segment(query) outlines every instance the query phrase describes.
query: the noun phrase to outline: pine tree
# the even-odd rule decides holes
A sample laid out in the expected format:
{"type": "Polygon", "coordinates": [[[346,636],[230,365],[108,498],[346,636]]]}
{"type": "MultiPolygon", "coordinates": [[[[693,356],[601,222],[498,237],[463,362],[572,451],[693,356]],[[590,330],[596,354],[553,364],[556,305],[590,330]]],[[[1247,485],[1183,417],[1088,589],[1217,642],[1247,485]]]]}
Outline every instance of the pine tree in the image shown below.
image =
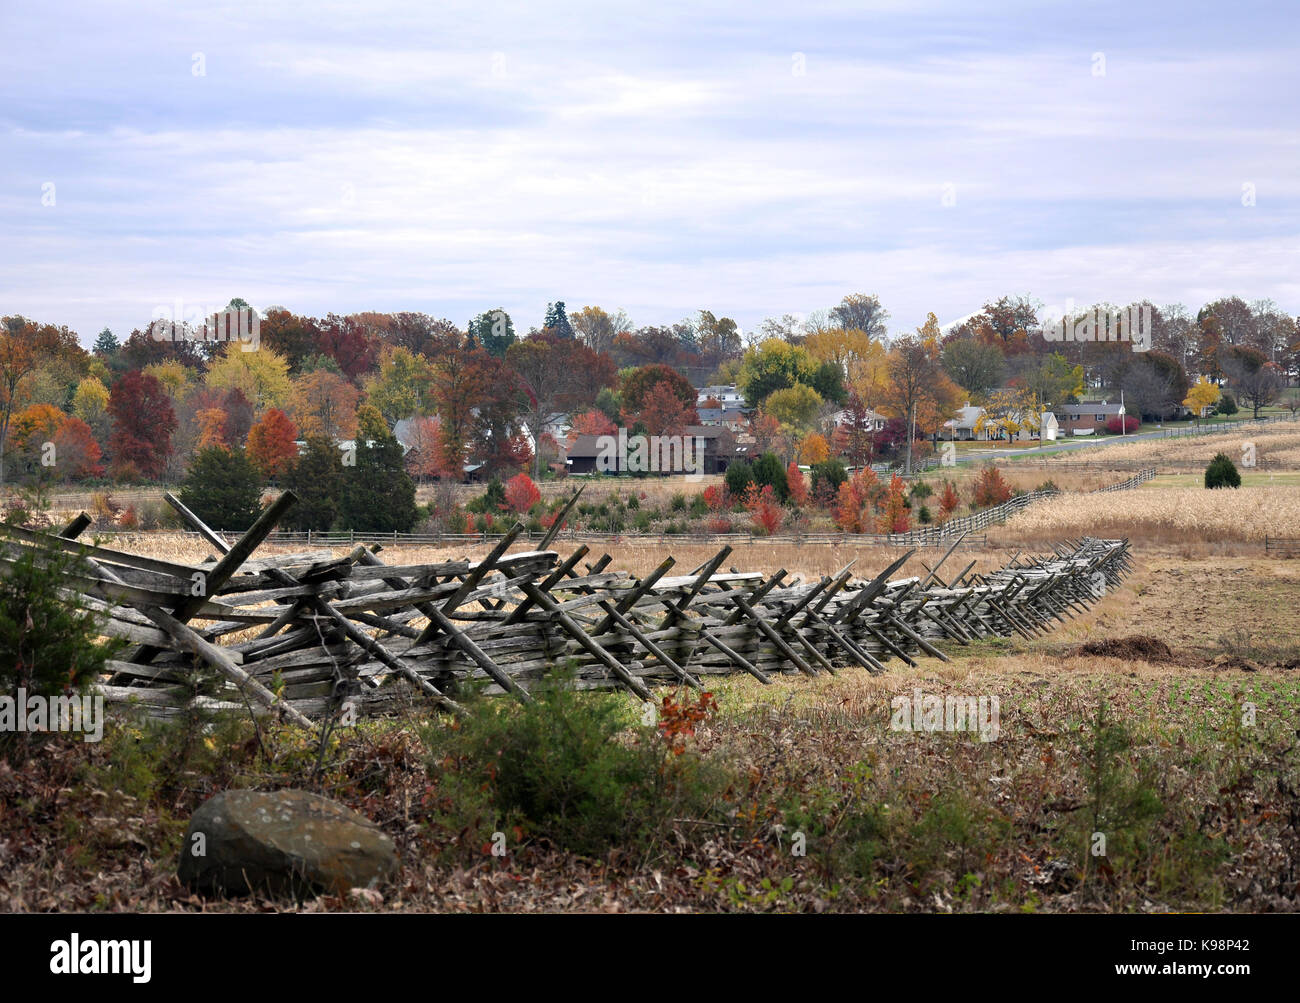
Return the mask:
{"type": "Polygon", "coordinates": [[[365,405],[358,412],[358,434],[353,465],[345,469],[339,507],[340,520],[345,528],[367,532],[407,532],[414,526],[419,517],[415,499],[415,485],[405,468],[401,447],[373,406],[365,405]]]}
{"type": "Polygon", "coordinates": [[[242,531],[252,525],[260,511],[260,497],[263,484],[260,474],[243,450],[231,450],[221,446],[210,446],[196,451],[180,490],[180,500],[212,529],[242,531]]]}
{"type": "Polygon", "coordinates": [[[568,318],[564,302],[548,303],[543,326],[545,330],[550,330],[563,337],[571,339],[575,337],[574,331],[568,318]]]}
{"type": "Polygon", "coordinates": [[[99,334],[93,348],[93,353],[102,358],[111,358],[120,350],[120,343],[110,329],[106,327],[99,334]]]}
{"type": "Polygon", "coordinates": [[[285,529],[329,531],[338,520],[344,470],[339,448],[326,437],[308,438],[305,452],[283,477],[284,489],[293,491],[298,497],[298,504],[290,508],[283,522],[285,529]]]}

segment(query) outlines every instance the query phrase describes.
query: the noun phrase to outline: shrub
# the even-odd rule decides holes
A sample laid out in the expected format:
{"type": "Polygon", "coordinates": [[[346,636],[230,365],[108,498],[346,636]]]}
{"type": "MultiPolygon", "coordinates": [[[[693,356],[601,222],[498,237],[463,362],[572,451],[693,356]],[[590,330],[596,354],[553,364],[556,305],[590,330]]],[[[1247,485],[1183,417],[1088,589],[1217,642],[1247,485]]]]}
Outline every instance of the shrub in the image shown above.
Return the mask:
{"type": "Polygon", "coordinates": [[[472,800],[485,797],[496,818],[482,820],[503,831],[517,826],[522,836],[540,837],[578,854],[601,855],[616,847],[624,849],[646,847],[665,835],[675,817],[710,817],[723,778],[682,743],[700,716],[711,712],[711,699],[682,709],[665,697],[660,728],[637,727],[637,712],[620,696],[574,690],[569,673],[560,673],[533,686],[531,703],[524,705],[484,698],[470,701],[470,712],[458,728],[433,730],[426,737],[435,751],[434,772],[460,790],[453,792],[472,800]]]}
{"type": "Polygon", "coordinates": [[[753,481],[761,487],[768,486],[772,487],[777,501],[783,503],[788,499],[789,493],[785,467],[776,455],[769,452],[761,455],[752,465],[753,481]]]}
{"type": "Polygon", "coordinates": [[[944,480],[944,485],[939,497],[940,514],[941,520],[947,520],[960,507],[961,501],[960,496],[952,482],[944,480]]]}
{"type": "Polygon", "coordinates": [[[1134,416],[1125,416],[1122,421],[1119,416],[1107,419],[1106,424],[1106,429],[1109,434],[1131,433],[1139,427],[1140,423],[1138,418],[1134,416]]]}
{"type": "Polygon", "coordinates": [[[693,517],[701,517],[705,515],[709,512],[709,505],[702,494],[696,494],[691,497],[690,512],[693,517]]]}
{"type": "Polygon", "coordinates": [[[1204,484],[1207,489],[1212,489],[1224,487],[1239,488],[1241,483],[1241,476],[1232,460],[1225,453],[1218,453],[1206,468],[1204,476],[1204,484]]]}
{"type": "MultiPolygon", "coordinates": [[[[507,504],[506,495],[504,486],[498,477],[494,476],[488,483],[484,494],[469,501],[465,506],[467,511],[475,513],[492,512],[500,512],[507,504]]],[[[594,508],[585,502],[578,505],[580,514],[589,514],[594,508]]]]}
{"type": "Polygon", "coordinates": [[[508,481],[504,488],[505,505],[512,511],[520,515],[527,513],[541,498],[540,490],[526,473],[520,473],[508,481]]]}
{"type": "Polygon", "coordinates": [[[918,518],[919,522],[924,525],[929,525],[932,521],[932,515],[930,510],[927,506],[923,505],[919,509],[918,518]]]}
{"type": "Polygon", "coordinates": [[[755,483],[748,489],[745,500],[745,506],[755,525],[764,535],[772,535],[779,529],[784,517],[784,509],[777,503],[775,492],[769,484],[761,488],[755,483]]]}
{"type": "Polygon", "coordinates": [[[997,467],[990,464],[984,467],[976,481],[973,498],[975,506],[980,509],[1004,503],[1012,497],[1012,490],[1005,480],[997,467]]]}
{"type": "Polygon", "coordinates": [[[1230,416],[1238,413],[1239,408],[1232,394],[1224,392],[1219,401],[1214,413],[1227,416],[1230,416]]]}
{"type": "Polygon", "coordinates": [[[727,467],[724,477],[725,486],[728,494],[733,498],[741,498],[750,484],[754,482],[753,466],[750,462],[738,460],[732,463],[727,467]]]}
{"type": "Polygon", "coordinates": [[[806,507],[811,499],[808,483],[797,463],[791,461],[786,470],[786,477],[789,499],[798,507],[806,507]]]}
{"type": "MultiPolygon", "coordinates": [[[[81,693],[125,643],[120,641],[98,642],[99,628],[97,618],[76,599],[59,594],[65,573],[89,574],[80,559],[54,550],[29,548],[0,577],[0,693],[13,696],[20,687],[29,694],[50,697],[81,693]]],[[[0,754],[8,756],[20,739],[25,749],[32,738],[32,732],[0,731],[0,754]]]]}
{"type": "Polygon", "coordinates": [[[910,497],[916,499],[928,499],[933,493],[933,489],[928,483],[918,480],[912,487],[909,493],[910,497]]]}
{"type": "Polygon", "coordinates": [[[676,492],[671,496],[669,506],[671,512],[681,512],[686,510],[688,502],[685,495],[680,492],[676,492]]]}
{"type": "Polygon", "coordinates": [[[832,458],[812,466],[810,472],[811,487],[814,497],[819,497],[824,493],[831,495],[838,491],[839,487],[848,480],[848,474],[844,464],[838,459],[832,458]],[[822,488],[822,484],[828,484],[830,488],[829,492],[822,488]]]}

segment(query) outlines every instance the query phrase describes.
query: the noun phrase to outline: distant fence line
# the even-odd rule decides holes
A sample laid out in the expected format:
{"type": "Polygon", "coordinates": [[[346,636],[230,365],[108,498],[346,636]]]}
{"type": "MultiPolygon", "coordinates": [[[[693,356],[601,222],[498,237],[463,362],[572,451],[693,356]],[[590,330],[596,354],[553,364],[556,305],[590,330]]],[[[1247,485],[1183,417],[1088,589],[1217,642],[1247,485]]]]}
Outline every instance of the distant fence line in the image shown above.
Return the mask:
{"type": "MultiPolygon", "coordinates": [[[[948,546],[961,534],[966,534],[959,545],[963,547],[985,546],[988,538],[981,531],[1006,522],[1011,516],[1037,501],[1058,495],[1057,491],[1035,490],[966,516],[953,517],[941,524],[893,534],[803,533],[765,535],[746,533],[693,533],[614,532],[591,530],[563,530],[552,539],[577,542],[624,541],[670,543],[687,540],[700,543],[887,546],[913,547],[948,546]]],[[[323,547],[353,546],[359,542],[391,542],[395,545],[445,546],[459,544],[486,544],[500,540],[507,533],[477,533],[473,534],[336,531],[277,531],[268,536],[268,542],[323,547]]],[[[1130,490],[1155,476],[1155,468],[1146,468],[1135,476],[1101,491],[1130,490]]],[[[541,540],[546,534],[540,531],[518,533],[519,541],[541,540]]],[[[160,530],[155,532],[188,537],[201,538],[197,532],[160,530]]],[[[142,531],[110,530],[100,535],[138,536],[142,531]]]]}
{"type": "Polygon", "coordinates": [[[1300,557],[1300,538],[1288,538],[1265,536],[1266,555],[1287,558],[1300,557]]]}
{"type": "Polygon", "coordinates": [[[1142,484],[1153,479],[1156,475],[1156,467],[1146,467],[1133,476],[1121,482],[1098,489],[1091,493],[1102,493],[1128,490],[1136,488],[1142,484]]]}

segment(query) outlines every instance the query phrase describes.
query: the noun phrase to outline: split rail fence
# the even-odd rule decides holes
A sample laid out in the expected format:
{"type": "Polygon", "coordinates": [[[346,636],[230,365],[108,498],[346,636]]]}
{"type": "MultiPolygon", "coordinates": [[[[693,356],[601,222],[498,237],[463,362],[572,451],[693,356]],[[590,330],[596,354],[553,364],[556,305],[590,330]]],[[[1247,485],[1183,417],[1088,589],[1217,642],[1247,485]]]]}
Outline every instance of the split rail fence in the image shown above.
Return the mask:
{"type": "Polygon", "coordinates": [[[212,531],[170,494],[166,499],[215,550],[205,563],[179,564],[77,542],[91,521],[84,513],[56,534],[2,527],[0,574],[25,555],[48,561],[53,550],[77,556],[77,569],[65,575],[65,592],[101,614],[104,634],[123,638],[131,645],[97,685],[109,702],[138,705],[163,718],[198,708],[251,708],[312,728],[345,715],[379,715],[416,699],[455,714],[464,688],[478,686],[528,702],[530,687],[558,665],[570,665],[581,688],[622,688],[648,701],[656,684],[702,687],[707,676],[743,672],[767,684],[778,672],[818,676],[853,666],[880,673],[892,658],[913,664],[920,654],[948,660],[940,645],[993,636],[1035,637],[1080,614],[1121,582],[1132,566],[1127,541],[1086,538],[1061,544],[1044,557],[1014,557],[996,572],[976,573],[974,560],[946,579],[939,575],[961,538],[921,573],[895,578],[917,552],[911,549],[874,576],[858,576],[854,563],[815,581],[725,567],[732,550],[726,545],[704,564],[676,576],[671,555],[641,578],[613,567],[609,554],[590,561],[585,543],[563,557],[544,539],[536,549],[509,553],[523,533],[518,524],[481,559],[385,565],[378,545],[358,545],[340,558],[329,551],[253,556],[297,498],[286,491],[233,543],[212,531]]]}

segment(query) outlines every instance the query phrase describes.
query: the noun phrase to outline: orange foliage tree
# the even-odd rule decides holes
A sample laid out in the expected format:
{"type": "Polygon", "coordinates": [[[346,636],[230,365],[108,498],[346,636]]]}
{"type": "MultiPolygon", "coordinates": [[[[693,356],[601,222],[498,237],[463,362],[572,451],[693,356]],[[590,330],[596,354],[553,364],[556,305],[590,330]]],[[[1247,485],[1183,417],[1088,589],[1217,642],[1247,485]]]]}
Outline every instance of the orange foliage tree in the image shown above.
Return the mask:
{"type": "Polygon", "coordinates": [[[873,523],[872,513],[881,492],[881,486],[874,472],[868,468],[859,471],[839,486],[833,515],[836,524],[843,532],[864,533],[873,523]]]}
{"type": "Polygon", "coordinates": [[[997,467],[990,464],[984,467],[977,478],[974,488],[973,496],[976,508],[984,508],[1001,504],[1009,500],[1012,495],[1012,488],[1005,480],[997,467]]]}
{"type": "Polygon", "coordinates": [[[285,473],[297,458],[297,431],[293,423],[284,412],[276,408],[269,408],[258,422],[253,425],[249,432],[246,450],[250,459],[265,478],[275,478],[285,473]]]}
{"type": "Polygon", "coordinates": [[[893,475],[885,494],[877,522],[877,530],[882,533],[900,533],[907,532],[910,524],[909,511],[905,504],[905,484],[898,475],[893,475]]]}

